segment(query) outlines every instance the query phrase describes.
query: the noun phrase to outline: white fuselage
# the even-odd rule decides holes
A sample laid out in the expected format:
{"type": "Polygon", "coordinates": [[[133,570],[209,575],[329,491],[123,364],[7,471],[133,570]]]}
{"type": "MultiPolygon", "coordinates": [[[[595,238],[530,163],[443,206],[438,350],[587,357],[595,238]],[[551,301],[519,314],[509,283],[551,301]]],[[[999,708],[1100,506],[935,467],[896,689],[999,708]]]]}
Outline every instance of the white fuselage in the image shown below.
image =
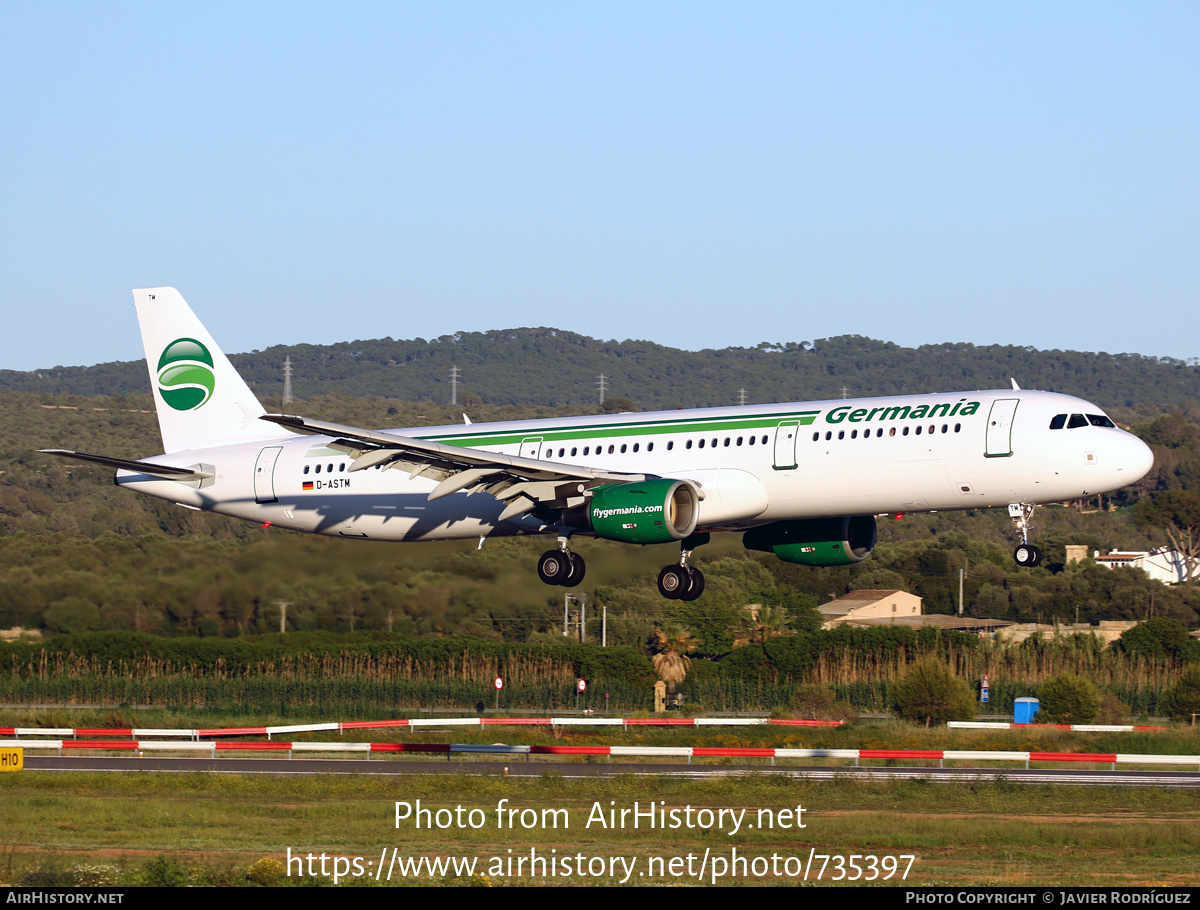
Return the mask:
{"type": "MultiPolygon", "coordinates": [[[[1099,407],[1074,397],[1043,391],[989,391],[627,414],[395,430],[400,435],[556,463],[695,481],[703,493],[697,531],[744,528],[785,519],[964,509],[1062,501],[1108,491],[1136,482],[1152,467],[1151,450],[1134,435],[1094,421],[1082,426],[1050,429],[1056,415],[1103,416],[1099,407]]],[[[306,532],[384,540],[433,540],[544,532],[551,528],[531,515],[498,522],[503,505],[490,495],[460,493],[428,501],[436,482],[393,469],[350,470],[352,458],[328,446],[332,438],[288,433],[275,440],[189,450],[146,460],[181,467],[212,466],[213,479],[182,483],[121,470],[116,483],[183,505],[306,532]]]]}

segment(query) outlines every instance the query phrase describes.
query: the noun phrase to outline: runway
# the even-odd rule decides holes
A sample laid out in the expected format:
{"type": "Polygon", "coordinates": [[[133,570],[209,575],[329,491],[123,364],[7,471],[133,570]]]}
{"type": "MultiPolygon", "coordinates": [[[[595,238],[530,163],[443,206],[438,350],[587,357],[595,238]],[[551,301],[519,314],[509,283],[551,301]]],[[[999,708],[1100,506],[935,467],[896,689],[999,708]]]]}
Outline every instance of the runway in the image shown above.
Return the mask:
{"type": "Polygon", "coordinates": [[[941,783],[964,783],[986,781],[1041,785],[1200,788],[1200,772],[1129,770],[949,768],[929,767],[822,767],[746,765],[693,765],[644,763],[408,760],[192,758],[64,756],[26,756],[26,771],[77,771],[123,773],[212,773],[290,775],[334,774],[341,775],[430,775],[463,774],[518,777],[606,778],[628,775],[699,779],[724,776],[769,775],[811,780],[922,780],[941,783]]]}

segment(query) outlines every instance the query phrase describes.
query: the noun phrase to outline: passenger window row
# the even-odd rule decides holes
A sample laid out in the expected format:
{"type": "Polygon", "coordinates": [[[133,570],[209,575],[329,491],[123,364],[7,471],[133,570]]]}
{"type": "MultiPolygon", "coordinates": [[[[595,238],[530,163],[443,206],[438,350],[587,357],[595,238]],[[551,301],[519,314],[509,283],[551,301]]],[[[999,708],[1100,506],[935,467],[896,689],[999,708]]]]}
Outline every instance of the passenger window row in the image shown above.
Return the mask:
{"type": "MultiPolygon", "coordinates": [[[[641,443],[626,444],[612,444],[606,445],[584,446],[581,453],[578,447],[570,447],[569,454],[565,446],[557,449],[557,458],[606,454],[623,454],[630,451],[637,454],[640,450],[641,443]]],[[[716,437],[709,439],[702,438],[698,440],[687,439],[684,448],[691,449],[695,446],[702,449],[707,447],[754,445],[760,440],[757,436],[716,437]]],[[[549,458],[555,457],[554,447],[546,447],[542,457],[549,458]]],[[[671,452],[675,445],[674,439],[666,442],[666,449],[671,452]]],[[[655,443],[650,441],[645,447],[646,452],[653,452],[655,443]]],[[[769,435],[761,435],[761,445],[767,445],[769,435]]]]}
{"type": "MultiPolygon", "coordinates": [[[[702,438],[698,440],[687,439],[684,444],[685,449],[726,446],[767,445],[769,441],[769,433],[761,436],[702,438]]],[[[557,458],[608,454],[623,454],[630,450],[634,453],[639,452],[640,443],[615,445],[609,444],[606,451],[604,445],[578,447],[558,447],[557,458]]],[[[887,436],[933,435],[939,432],[944,434],[961,432],[961,422],[952,426],[948,424],[908,426],[887,428],[887,436]]],[[[837,430],[837,440],[846,439],[848,431],[850,440],[859,438],[860,430],[837,430]]],[[[556,453],[554,447],[546,447],[543,452],[543,458],[554,458],[556,453]]],[[[860,435],[865,439],[872,437],[872,429],[863,429],[860,435]]],[[[879,438],[885,435],[885,428],[876,428],[873,436],[879,438]]],[[[827,441],[835,438],[832,430],[822,434],[827,441]]],[[[811,438],[815,442],[822,438],[821,432],[814,432],[811,438]]],[[[654,442],[646,443],[646,452],[654,451],[654,442]]],[[[673,450],[675,444],[673,440],[666,443],[667,450],[673,450]]]]}
{"type": "MultiPolygon", "coordinates": [[[[325,468],[327,473],[334,473],[334,463],[328,463],[325,468]]],[[[318,474],[322,472],[322,464],[316,464],[313,472],[318,474]]],[[[345,462],[338,464],[337,469],[340,472],[344,472],[346,468],[345,462]]],[[[310,472],[310,465],[306,464],[303,469],[303,474],[308,475],[310,472]]]]}
{"type": "MultiPolygon", "coordinates": [[[[914,428],[905,425],[898,435],[909,436],[912,429],[914,435],[920,436],[926,428],[919,425],[914,428]]],[[[927,434],[932,435],[938,432],[938,425],[928,425],[927,434]]],[[[869,429],[864,429],[861,434],[863,439],[871,438],[873,432],[869,429]]],[[[945,434],[950,432],[950,424],[941,424],[940,433],[945,434]]],[[[884,428],[877,428],[874,433],[875,439],[884,436],[884,428]]],[[[849,430],[849,439],[855,439],[859,437],[859,430],[849,430]]],[[[892,437],[897,435],[897,427],[889,427],[887,436],[892,437]]],[[[845,439],[848,431],[840,430],[837,434],[837,440],[845,439]]],[[[814,432],[811,439],[815,442],[820,441],[822,434],[818,432],[814,432]]],[[[828,441],[833,439],[833,431],[826,431],[823,438],[828,441]]],[[[956,423],[953,427],[953,432],[958,434],[961,430],[961,423],[956,423]]]]}

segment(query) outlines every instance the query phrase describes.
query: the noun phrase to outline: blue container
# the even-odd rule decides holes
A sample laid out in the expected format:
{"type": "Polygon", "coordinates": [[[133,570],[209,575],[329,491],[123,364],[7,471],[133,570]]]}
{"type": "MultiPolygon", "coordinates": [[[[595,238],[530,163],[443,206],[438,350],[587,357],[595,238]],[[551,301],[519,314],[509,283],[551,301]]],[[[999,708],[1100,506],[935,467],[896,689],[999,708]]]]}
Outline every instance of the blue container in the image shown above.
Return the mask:
{"type": "Polygon", "coordinates": [[[1029,697],[1021,697],[1014,700],[1014,722],[1018,724],[1026,724],[1035,723],[1034,719],[1040,707],[1040,703],[1037,698],[1029,697]]]}

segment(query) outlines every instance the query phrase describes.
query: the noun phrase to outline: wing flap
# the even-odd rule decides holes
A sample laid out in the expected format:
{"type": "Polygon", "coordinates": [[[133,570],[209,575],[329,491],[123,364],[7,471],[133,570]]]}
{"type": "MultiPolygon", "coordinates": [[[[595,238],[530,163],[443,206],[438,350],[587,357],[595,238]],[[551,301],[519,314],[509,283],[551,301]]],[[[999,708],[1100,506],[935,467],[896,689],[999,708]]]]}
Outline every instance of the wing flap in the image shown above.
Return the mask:
{"type": "Polygon", "coordinates": [[[502,500],[514,499],[505,510],[506,514],[522,505],[521,511],[527,511],[539,504],[553,504],[560,508],[565,496],[582,496],[587,489],[604,484],[635,482],[648,478],[646,474],[615,472],[451,445],[396,434],[365,430],[293,415],[269,414],[261,418],[297,432],[335,437],[329,447],[347,452],[354,461],[351,471],[377,466],[398,468],[408,471],[411,477],[425,476],[438,482],[428,499],[433,500],[462,491],[484,490],[502,500]]]}

